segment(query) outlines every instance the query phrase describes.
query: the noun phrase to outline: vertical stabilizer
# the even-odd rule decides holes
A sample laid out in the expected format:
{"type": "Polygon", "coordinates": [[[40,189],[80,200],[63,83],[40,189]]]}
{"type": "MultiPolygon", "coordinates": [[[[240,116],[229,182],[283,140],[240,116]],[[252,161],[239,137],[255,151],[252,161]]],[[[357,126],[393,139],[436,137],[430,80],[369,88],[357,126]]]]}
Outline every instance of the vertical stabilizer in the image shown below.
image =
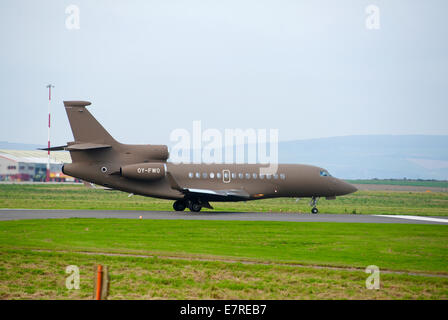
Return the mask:
{"type": "Polygon", "coordinates": [[[85,101],[64,101],[64,104],[75,141],[77,142],[107,144],[112,146],[118,143],[91,114],[85,107],[92,103],[85,101]]]}

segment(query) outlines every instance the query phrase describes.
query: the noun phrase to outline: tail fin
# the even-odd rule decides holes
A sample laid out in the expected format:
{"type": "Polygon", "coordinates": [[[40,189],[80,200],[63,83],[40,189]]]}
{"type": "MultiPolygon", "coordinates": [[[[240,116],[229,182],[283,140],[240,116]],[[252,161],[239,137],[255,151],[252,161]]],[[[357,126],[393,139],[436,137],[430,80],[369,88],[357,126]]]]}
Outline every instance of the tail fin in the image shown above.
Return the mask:
{"type": "Polygon", "coordinates": [[[64,101],[64,105],[66,110],[75,141],[76,142],[107,144],[112,146],[118,143],[103,127],[92,115],[85,107],[92,103],[85,101],[64,101]]]}

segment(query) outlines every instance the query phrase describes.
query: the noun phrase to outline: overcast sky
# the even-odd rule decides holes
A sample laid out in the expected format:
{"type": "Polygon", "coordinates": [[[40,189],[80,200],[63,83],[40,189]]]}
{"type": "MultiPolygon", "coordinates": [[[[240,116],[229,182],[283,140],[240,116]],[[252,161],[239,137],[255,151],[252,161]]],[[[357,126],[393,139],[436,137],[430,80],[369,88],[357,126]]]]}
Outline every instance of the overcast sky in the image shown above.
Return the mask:
{"type": "Polygon", "coordinates": [[[52,145],[64,144],[72,139],[62,100],[87,100],[92,102],[90,110],[114,137],[124,143],[168,143],[170,132],[177,128],[192,129],[192,120],[201,120],[203,128],[279,128],[279,140],[286,140],[364,134],[448,134],[448,2],[444,0],[328,0],[290,1],[286,0],[118,1],[46,1],[0,0],[0,120],[0,141],[47,144],[47,83],[54,83],[52,145]],[[68,29],[66,8],[72,4],[80,9],[79,29],[68,29]],[[367,29],[367,5],[375,5],[379,10],[379,29],[367,29]]]}

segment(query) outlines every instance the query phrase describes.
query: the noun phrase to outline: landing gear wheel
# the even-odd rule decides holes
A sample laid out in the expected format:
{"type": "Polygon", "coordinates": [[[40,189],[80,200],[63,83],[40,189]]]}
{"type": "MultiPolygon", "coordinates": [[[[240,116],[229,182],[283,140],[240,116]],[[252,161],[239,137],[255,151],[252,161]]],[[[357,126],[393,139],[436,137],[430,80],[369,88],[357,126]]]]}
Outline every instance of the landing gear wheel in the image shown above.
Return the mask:
{"type": "Polygon", "coordinates": [[[190,201],[188,204],[188,208],[193,212],[197,212],[201,211],[202,207],[199,203],[199,202],[194,201],[190,201]]]}
{"type": "Polygon", "coordinates": [[[310,203],[310,206],[312,206],[311,213],[313,214],[317,214],[318,212],[318,210],[316,206],[319,199],[319,197],[313,196],[310,203]]]}
{"type": "Polygon", "coordinates": [[[178,200],[173,203],[173,207],[175,211],[184,211],[186,207],[186,205],[184,201],[178,200]]]}
{"type": "Polygon", "coordinates": [[[190,202],[189,207],[190,211],[194,212],[198,212],[200,211],[202,207],[199,203],[195,202],[190,202]]]}

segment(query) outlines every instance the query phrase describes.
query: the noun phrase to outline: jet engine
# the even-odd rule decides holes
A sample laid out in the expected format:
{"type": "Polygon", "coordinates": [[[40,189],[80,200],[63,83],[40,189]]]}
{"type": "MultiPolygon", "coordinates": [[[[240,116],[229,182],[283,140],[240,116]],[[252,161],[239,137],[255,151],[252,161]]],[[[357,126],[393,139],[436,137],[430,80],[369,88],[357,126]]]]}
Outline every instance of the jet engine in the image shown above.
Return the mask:
{"type": "Polygon", "coordinates": [[[155,161],[166,161],[169,156],[168,147],[165,145],[127,145],[128,149],[126,151],[129,157],[141,159],[140,161],[146,161],[144,160],[155,161]]]}
{"type": "Polygon", "coordinates": [[[166,172],[166,165],[163,163],[139,163],[137,164],[127,165],[120,168],[121,175],[126,178],[133,179],[151,181],[160,179],[164,177],[166,172]]]}

